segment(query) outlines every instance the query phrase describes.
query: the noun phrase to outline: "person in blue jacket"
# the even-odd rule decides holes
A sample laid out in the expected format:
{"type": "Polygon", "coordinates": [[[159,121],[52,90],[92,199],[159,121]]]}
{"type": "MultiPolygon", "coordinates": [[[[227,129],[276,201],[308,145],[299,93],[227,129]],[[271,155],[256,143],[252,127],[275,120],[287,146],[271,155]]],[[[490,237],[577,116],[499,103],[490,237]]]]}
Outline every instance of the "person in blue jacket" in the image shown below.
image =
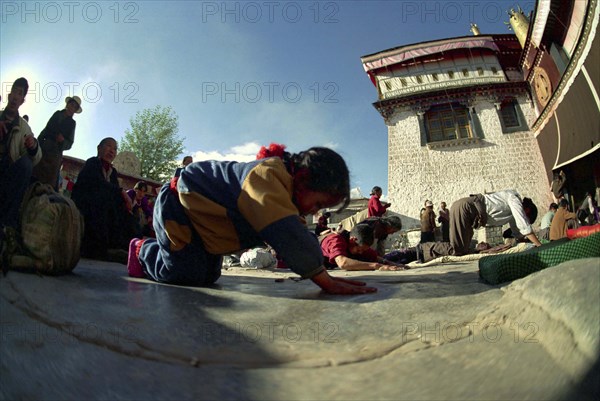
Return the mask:
{"type": "Polygon", "coordinates": [[[338,205],[347,206],[350,198],[349,172],[342,156],[327,148],[314,147],[297,154],[287,153],[283,145],[271,144],[268,148],[262,147],[255,161],[245,163],[228,161],[203,161],[190,164],[176,177],[162,187],[155,204],[153,223],[157,239],[135,239],[130,242],[128,266],[129,276],[145,277],[159,282],[192,286],[213,284],[220,277],[222,256],[266,243],[271,246],[290,269],[304,278],[310,279],[326,292],[336,294],[351,294],[373,292],[377,290],[357,281],[330,276],[323,264],[323,256],[317,239],[305,226],[303,216],[316,213],[322,209],[338,205]]]}

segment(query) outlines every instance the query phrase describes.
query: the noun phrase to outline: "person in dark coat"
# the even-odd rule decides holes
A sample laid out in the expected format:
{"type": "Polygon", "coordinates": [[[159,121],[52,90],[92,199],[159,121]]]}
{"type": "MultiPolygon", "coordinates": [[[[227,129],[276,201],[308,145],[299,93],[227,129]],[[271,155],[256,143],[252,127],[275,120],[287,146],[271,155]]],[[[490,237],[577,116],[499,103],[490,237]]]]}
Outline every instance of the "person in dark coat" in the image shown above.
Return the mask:
{"type": "Polygon", "coordinates": [[[135,222],[131,212],[132,208],[131,200],[124,190],[119,186],[117,170],[111,165],[117,153],[117,141],[112,138],[104,138],[97,147],[98,155],[87,160],[79,175],[73,189],[72,198],[83,216],[85,224],[84,235],[82,246],[82,256],[100,260],[108,258],[108,249],[127,249],[129,241],[135,234],[135,222]]]}

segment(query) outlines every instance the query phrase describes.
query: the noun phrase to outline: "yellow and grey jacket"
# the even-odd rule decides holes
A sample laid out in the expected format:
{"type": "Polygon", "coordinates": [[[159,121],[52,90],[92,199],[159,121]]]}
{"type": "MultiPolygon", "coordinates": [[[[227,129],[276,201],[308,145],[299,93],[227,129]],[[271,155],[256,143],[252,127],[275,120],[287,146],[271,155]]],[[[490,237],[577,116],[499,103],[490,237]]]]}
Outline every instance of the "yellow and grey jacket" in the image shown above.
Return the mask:
{"type": "MultiPolygon", "coordinates": [[[[317,239],[307,229],[301,221],[298,210],[292,201],[293,189],[293,178],[288,172],[282,160],[275,157],[246,163],[209,161],[190,164],[181,173],[177,186],[180,201],[191,221],[194,229],[200,236],[207,251],[213,254],[225,254],[267,243],[274,248],[280,258],[295,272],[305,278],[313,276],[322,270],[323,257],[317,239]]],[[[177,233],[166,233],[170,236],[177,233]]]]}

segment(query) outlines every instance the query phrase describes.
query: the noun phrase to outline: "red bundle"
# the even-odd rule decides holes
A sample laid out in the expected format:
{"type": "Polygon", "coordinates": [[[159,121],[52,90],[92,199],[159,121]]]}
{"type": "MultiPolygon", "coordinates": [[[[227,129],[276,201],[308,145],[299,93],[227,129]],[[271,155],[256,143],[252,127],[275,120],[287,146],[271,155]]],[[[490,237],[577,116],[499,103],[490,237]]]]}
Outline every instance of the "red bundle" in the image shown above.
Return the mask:
{"type": "Polygon", "coordinates": [[[567,232],[567,236],[569,239],[573,239],[582,238],[589,236],[598,232],[600,232],[600,224],[594,224],[596,225],[588,226],[583,226],[576,229],[568,229],[567,232]]]}

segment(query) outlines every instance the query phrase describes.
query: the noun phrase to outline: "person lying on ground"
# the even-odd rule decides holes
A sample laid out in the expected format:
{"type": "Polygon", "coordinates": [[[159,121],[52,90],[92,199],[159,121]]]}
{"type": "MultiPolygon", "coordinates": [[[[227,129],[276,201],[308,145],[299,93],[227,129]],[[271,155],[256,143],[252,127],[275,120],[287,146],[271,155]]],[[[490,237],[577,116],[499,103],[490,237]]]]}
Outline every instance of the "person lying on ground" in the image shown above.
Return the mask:
{"type": "Polygon", "coordinates": [[[405,266],[401,264],[397,264],[378,256],[376,251],[370,248],[374,241],[373,228],[366,224],[357,224],[350,232],[344,231],[340,233],[332,233],[321,238],[321,247],[325,261],[325,266],[332,268],[338,267],[344,270],[354,271],[359,270],[403,270],[405,266]]]}

